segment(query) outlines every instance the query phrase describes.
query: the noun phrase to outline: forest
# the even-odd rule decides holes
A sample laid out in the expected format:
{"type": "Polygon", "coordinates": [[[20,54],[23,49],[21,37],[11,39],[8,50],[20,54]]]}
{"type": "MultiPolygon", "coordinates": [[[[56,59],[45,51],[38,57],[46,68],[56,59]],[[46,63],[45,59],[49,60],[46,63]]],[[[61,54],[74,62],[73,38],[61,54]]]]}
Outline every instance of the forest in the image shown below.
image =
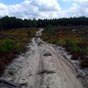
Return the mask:
{"type": "Polygon", "coordinates": [[[65,18],[53,19],[22,19],[14,17],[10,17],[6,16],[1,18],[0,19],[0,30],[7,29],[17,28],[28,27],[40,27],[55,26],[72,26],[76,25],[74,26],[79,25],[88,25],[88,17],[75,17],[71,18],[73,17],[69,18],[65,18]]]}

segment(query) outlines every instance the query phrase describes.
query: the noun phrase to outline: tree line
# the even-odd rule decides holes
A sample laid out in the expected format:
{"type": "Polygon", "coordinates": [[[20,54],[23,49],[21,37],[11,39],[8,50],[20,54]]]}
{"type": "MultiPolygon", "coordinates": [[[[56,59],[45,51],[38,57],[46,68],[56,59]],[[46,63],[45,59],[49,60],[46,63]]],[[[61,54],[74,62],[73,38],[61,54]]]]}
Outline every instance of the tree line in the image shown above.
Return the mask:
{"type": "Polygon", "coordinates": [[[7,29],[17,28],[26,27],[40,27],[55,26],[67,26],[82,25],[88,25],[88,17],[80,17],[66,18],[52,19],[37,19],[39,20],[33,19],[22,19],[14,17],[10,17],[6,16],[1,18],[0,19],[0,30],[7,29]]]}

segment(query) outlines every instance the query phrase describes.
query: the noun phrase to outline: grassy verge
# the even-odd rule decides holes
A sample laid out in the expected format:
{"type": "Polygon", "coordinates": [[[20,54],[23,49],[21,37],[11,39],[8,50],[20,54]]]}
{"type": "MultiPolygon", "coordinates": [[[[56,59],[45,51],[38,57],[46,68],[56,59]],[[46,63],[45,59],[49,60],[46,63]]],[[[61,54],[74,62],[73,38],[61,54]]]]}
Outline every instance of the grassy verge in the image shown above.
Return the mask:
{"type": "Polygon", "coordinates": [[[20,53],[25,51],[26,49],[26,47],[25,47],[30,41],[33,36],[34,36],[37,29],[35,28],[21,28],[19,29],[12,29],[4,31],[2,31],[4,30],[0,31],[0,74],[2,74],[5,68],[13,59],[14,57],[15,59],[16,55],[20,53]]]}
{"type": "Polygon", "coordinates": [[[43,32],[42,38],[43,40],[48,42],[51,43],[63,46],[65,49],[66,47],[66,50],[70,52],[71,55],[72,53],[72,59],[76,60],[80,60],[80,66],[83,67],[88,67],[88,26],[60,26],[56,27],[46,27],[44,31],[43,32]]]}

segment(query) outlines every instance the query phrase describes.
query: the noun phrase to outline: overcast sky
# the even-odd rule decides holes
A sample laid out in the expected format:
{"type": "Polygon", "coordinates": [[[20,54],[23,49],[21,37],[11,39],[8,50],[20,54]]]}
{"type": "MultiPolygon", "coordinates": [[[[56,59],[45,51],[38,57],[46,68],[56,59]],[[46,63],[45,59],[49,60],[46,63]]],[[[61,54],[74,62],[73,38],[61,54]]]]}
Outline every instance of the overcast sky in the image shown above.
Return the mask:
{"type": "Polygon", "coordinates": [[[66,17],[70,17],[87,16],[88,18],[88,0],[0,0],[0,17],[8,15],[9,16],[15,16],[19,18],[50,18],[48,19],[53,18],[59,18],[66,17]]]}

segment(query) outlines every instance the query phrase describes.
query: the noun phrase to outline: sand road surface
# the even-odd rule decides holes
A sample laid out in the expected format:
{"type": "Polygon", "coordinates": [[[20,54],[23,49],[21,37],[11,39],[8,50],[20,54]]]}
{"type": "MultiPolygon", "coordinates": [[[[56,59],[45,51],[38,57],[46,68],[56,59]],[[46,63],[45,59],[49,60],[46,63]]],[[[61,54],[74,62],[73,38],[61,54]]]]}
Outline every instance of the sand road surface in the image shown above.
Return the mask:
{"type": "Polygon", "coordinates": [[[6,72],[2,75],[1,79],[3,79],[8,84],[5,84],[5,82],[1,85],[0,84],[0,88],[83,88],[82,85],[78,79],[76,78],[75,71],[74,67],[68,62],[67,62],[61,54],[58,54],[52,45],[46,43],[39,38],[39,35],[40,37],[42,31],[40,31],[36,33],[37,37],[35,37],[32,39],[32,43],[29,45],[30,49],[23,55],[20,56],[16,59],[9,65],[5,71],[6,72]],[[14,85],[11,85],[12,84],[14,85]]]}

